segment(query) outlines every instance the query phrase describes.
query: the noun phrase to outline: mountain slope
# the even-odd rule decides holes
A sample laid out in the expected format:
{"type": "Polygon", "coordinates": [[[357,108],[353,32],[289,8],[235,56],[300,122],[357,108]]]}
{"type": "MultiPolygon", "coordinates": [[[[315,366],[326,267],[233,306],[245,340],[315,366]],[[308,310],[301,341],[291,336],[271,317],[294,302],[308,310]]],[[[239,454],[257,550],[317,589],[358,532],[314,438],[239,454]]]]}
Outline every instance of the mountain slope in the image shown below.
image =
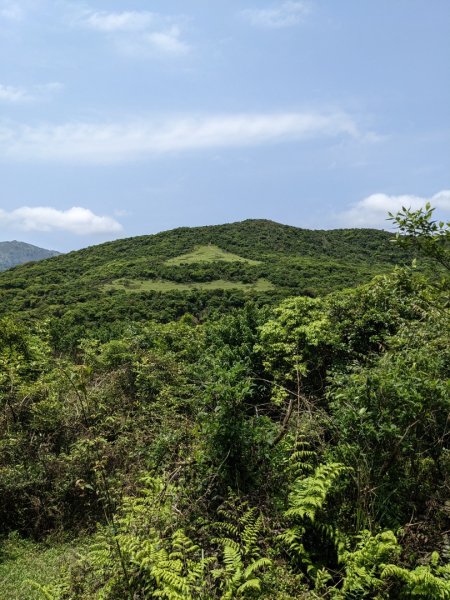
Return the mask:
{"type": "Polygon", "coordinates": [[[85,329],[90,331],[102,329],[109,335],[114,325],[152,319],[170,320],[189,312],[200,318],[207,311],[243,305],[249,298],[259,303],[272,302],[289,295],[302,294],[314,296],[367,281],[377,274],[390,271],[395,264],[409,263],[412,258],[392,243],[393,235],[379,230],[348,229],[325,231],[307,230],[263,220],[249,220],[225,225],[177,229],[152,235],[118,240],[55,257],[43,263],[27,264],[0,274],[0,315],[19,310],[24,316],[57,317],[59,336],[79,338],[85,329]]]}
{"type": "Polygon", "coordinates": [[[59,252],[44,249],[33,245],[18,241],[8,241],[4,242],[0,242],[0,271],[2,271],[18,265],[32,261],[37,261],[59,255],[59,252]]]}

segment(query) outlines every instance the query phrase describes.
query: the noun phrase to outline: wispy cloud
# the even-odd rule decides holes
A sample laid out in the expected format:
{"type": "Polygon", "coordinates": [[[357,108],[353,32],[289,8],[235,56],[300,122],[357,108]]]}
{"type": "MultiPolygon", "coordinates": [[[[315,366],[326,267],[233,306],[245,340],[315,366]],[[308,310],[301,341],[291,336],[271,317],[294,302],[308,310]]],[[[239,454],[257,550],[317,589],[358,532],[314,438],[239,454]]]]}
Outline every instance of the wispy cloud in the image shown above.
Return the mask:
{"type": "Polygon", "coordinates": [[[251,24],[258,27],[272,29],[276,29],[294,26],[303,21],[305,17],[311,10],[308,3],[301,1],[288,1],[280,3],[278,6],[267,8],[252,8],[241,11],[241,15],[251,24]]]}
{"type": "Polygon", "coordinates": [[[159,51],[168,54],[177,55],[186,54],[189,50],[189,46],[181,40],[181,29],[177,26],[172,26],[171,28],[165,31],[153,32],[144,37],[144,42],[148,42],[149,45],[159,51]]]}
{"type": "Polygon", "coordinates": [[[0,3],[0,18],[12,21],[19,21],[23,19],[24,13],[23,9],[19,3],[13,2],[4,1],[0,3]]]}
{"type": "Polygon", "coordinates": [[[388,219],[388,212],[395,213],[404,207],[416,210],[424,206],[428,201],[443,214],[450,216],[450,190],[443,190],[428,198],[414,195],[389,195],[382,193],[375,193],[361,200],[352,206],[349,210],[345,211],[338,216],[338,221],[346,226],[385,228],[391,228],[388,219]]]}
{"type": "Polygon", "coordinates": [[[147,28],[156,22],[156,17],[153,13],[146,11],[129,11],[117,13],[110,13],[103,11],[88,13],[84,19],[84,24],[88,27],[95,30],[105,32],[130,31],[139,31],[147,28]]]}
{"type": "Polygon", "coordinates": [[[55,93],[59,92],[63,89],[63,85],[57,81],[48,83],[36,85],[28,89],[2,84],[0,82],[0,102],[17,103],[24,103],[47,99],[55,93]]]}
{"type": "Polygon", "coordinates": [[[182,31],[181,24],[174,18],[147,11],[104,12],[92,12],[84,12],[77,22],[84,27],[101,33],[110,37],[118,50],[128,55],[143,57],[149,57],[157,55],[179,56],[189,53],[190,47],[182,38],[182,31]]]}
{"type": "Polygon", "coordinates": [[[20,160],[64,161],[86,163],[110,163],[133,160],[153,155],[204,149],[252,146],[327,137],[348,137],[365,140],[366,133],[360,132],[354,120],[345,113],[294,112],[290,113],[258,114],[237,114],[213,116],[177,118],[163,121],[144,121],[115,124],[81,123],[68,123],[60,125],[33,126],[21,125],[0,127],[0,154],[5,158],[20,160]]]}
{"type": "Polygon", "coordinates": [[[100,216],[93,213],[90,209],[79,207],[73,207],[67,210],[60,210],[50,207],[32,207],[24,206],[8,212],[4,210],[0,209],[0,225],[4,225],[26,231],[41,231],[48,232],[57,230],[64,231],[79,235],[88,235],[112,233],[121,231],[122,227],[120,223],[111,217],[107,216],[100,216]]]}
{"type": "Polygon", "coordinates": [[[24,89],[9,85],[0,84],[0,101],[4,101],[14,103],[22,102],[26,101],[30,99],[28,92],[24,89]]]}

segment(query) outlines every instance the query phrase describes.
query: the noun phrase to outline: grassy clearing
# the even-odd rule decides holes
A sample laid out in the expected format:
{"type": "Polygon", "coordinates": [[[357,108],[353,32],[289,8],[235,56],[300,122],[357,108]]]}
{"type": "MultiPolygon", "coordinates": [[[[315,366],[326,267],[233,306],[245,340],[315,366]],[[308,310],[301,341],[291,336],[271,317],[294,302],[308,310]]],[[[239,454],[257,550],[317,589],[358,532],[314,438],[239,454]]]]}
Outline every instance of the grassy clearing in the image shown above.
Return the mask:
{"type": "Polygon", "coordinates": [[[274,285],[266,279],[259,279],[254,283],[248,283],[220,280],[216,280],[208,282],[190,283],[178,283],[170,281],[158,280],[127,280],[121,279],[103,286],[104,291],[113,290],[123,290],[128,293],[134,293],[154,291],[161,292],[200,290],[217,290],[221,289],[226,290],[256,291],[261,292],[269,291],[274,289],[274,285]]]}
{"type": "Polygon", "coordinates": [[[260,261],[253,260],[244,258],[235,254],[223,250],[219,247],[211,244],[197,247],[196,249],[188,253],[166,260],[164,264],[178,266],[185,264],[190,264],[204,262],[216,262],[220,261],[225,262],[235,262],[246,263],[252,265],[260,264],[260,261]]]}
{"type": "Polygon", "coordinates": [[[58,597],[57,592],[62,590],[58,589],[64,578],[63,574],[76,561],[78,545],[73,544],[65,544],[48,546],[21,539],[18,537],[12,536],[5,541],[0,541],[0,598],[6,600],[42,600],[45,596],[42,591],[38,590],[32,582],[45,589],[47,586],[55,592],[54,597],[58,597]]]}

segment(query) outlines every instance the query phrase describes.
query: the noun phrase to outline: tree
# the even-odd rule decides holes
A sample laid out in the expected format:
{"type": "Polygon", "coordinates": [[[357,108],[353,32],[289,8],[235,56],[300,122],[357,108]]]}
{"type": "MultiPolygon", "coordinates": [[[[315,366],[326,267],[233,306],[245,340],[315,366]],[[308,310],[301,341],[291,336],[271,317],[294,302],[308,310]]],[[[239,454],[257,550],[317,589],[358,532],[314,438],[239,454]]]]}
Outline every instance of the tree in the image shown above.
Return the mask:
{"type": "Polygon", "coordinates": [[[446,270],[450,270],[450,222],[432,220],[434,209],[428,201],[424,207],[414,211],[404,207],[395,215],[389,213],[390,219],[398,226],[397,242],[405,246],[411,246],[415,248],[423,255],[433,259],[443,266],[446,270]]]}

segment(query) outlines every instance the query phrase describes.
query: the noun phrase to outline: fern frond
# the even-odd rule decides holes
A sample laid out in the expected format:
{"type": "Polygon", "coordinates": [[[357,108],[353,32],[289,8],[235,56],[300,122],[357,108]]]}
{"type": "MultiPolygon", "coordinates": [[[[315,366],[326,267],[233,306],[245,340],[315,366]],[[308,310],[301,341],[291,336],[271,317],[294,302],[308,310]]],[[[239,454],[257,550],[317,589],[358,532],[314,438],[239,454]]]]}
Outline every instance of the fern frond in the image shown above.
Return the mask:
{"type": "Polygon", "coordinates": [[[263,557],[256,560],[249,565],[244,571],[244,578],[248,578],[252,576],[256,572],[266,567],[270,567],[273,561],[265,557],[263,557]]]}
{"type": "Polygon", "coordinates": [[[286,517],[301,520],[307,518],[313,523],[317,512],[322,509],[333,486],[337,478],[343,473],[349,469],[340,463],[329,463],[318,466],[313,475],[303,478],[297,479],[289,496],[289,504],[290,508],[285,513],[286,517]]]}
{"type": "Polygon", "coordinates": [[[238,553],[240,550],[240,544],[236,541],[230,538],[220,537],[216,538],[211,538],[211,542],[215,544],[223,547],[227,546],[231,547],[237,551],[238,553]]]}
{"type": "Polygon", "coordinates": [[[237,525],[233,523],[226,521],[222,522],[218,522],[214,523],[213,527],[219,531],[222,531],[233,537],[237,537],[239,533],[239,529],[237,525]]]}
{"type": "Polygon", "coordinates": [[[242,568],[242,564],[241,555],[239,549],[230,545],[226,544],[223,549],[223,553],[225,566],[225,570],[229,573],[234,573],[240,568],[242,568]]]}
{"type": "Polygon", "coordinates": [[[426,599],[427,598],[433,598],[446,600],[450,599],[450,579],[444,575],[442,578],[439,574],[433,574],[432,567],[428,565],[424,565],[417,567],[413,570],[409,570],[392,564],[384,565],[381,574],[381,579],[396,579],[403,582],[405,594],[415,597],[426,599]]]}
{"type": "Polygon", "coordinates": [[[241,595],[247,593],[245,592],[249,590],[261,592],[261,584],[260,580],[255,578],[256,579],[250,579],[246,581],[241,585],[237,588],[237,593],[241,595]]]}

